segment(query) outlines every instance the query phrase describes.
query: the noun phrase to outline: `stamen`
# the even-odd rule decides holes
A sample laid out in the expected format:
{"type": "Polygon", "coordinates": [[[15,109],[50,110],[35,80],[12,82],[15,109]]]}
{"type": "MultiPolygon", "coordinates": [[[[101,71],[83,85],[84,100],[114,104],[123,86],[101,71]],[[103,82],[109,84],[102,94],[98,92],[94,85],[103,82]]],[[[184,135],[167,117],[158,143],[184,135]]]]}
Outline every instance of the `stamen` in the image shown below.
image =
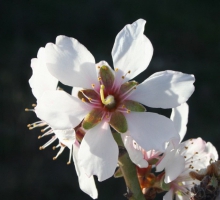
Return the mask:
{"type": "Polygon", "coordinates": [[[69,159],[67,163],[68,166],[71,162],[72,154],[73,149],[72,151],[73,147],[72,145],[70,149],[69,159]]]}
{"type": "Polygon", "coordinates": [[[60,145],[60,149],[56,156],[52,158],[54,159],[52,160],[56,160],[61,153],[62,153],[65,148],[65,146],[60,145]]]}
{"type": "Polygon", "coordinates": [[[40,121],[30,124],[29,124],[26,126],[30,129],[28,130],[31,130],[37,127],[41,127],[47,125],[44,121],[40,121]]]}
{"type": "Polygon", "coordinates": [[[38,140],[39,139],[45,136],[49,135],[53,133],[53,130],[51,129],[42,135],[38,136],[38,140]]]}
{"type": "Polygon", "coordinates": [[[56,136],[53,136],[48,142],[43,145],[44,146],[39,147],[39,150],[43,150],[44,149],[55,141],[57,138],[56,136]]]}
{"type": "Polygon", "coordinates": [[[31,111],[35,112],[34,111],[36,110],[32,109],[25,108],[25,110],[26,112],[31,111]]]}
{"type": "Polygon", "coordinates": [[[42,133],[46,131],[45,130],[49,129],[51,127],[49,126],[48,126],[41,130],[42,133]]]}
{"type": "Polygon", "coordinates": [[[127,75],[128,74],[132,73],[131,72],[130,70],[123,76],[122,77],[123,80],[127,75]]]}

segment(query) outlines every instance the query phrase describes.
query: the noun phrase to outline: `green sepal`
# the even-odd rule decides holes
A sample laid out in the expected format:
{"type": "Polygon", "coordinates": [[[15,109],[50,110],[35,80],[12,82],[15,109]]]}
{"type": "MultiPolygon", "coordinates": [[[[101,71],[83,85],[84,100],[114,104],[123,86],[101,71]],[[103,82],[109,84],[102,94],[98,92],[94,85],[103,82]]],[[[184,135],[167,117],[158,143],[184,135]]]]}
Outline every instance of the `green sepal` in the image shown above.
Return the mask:
{"type": "Polygon", "coordinates": [[[118,178],[123,177],[122,171],[121,171],[120,167],[119,167],[114,174],[114,178],[118,178]]]}
{"type": "Polygon", "coordinates": [[[78,92],[78,98],[82,99],[83,98],[87,101],[88,101],[88,97],[89,98],[97,100],[101,98],[100,97],[93,89],[84,89],[86,90],[82,90],[78,92]]]}
{"type": "Polygon", "coordinates": [[[119,92],[121,94],[123,94],[128,91],[132,88],[138,85],[139,84],[135,81],[129,81],[131,82],[127,82],[121,85],[119,92]]]}
{"type": "Polygon", "coordinates": [[[117,132],[121,133],[125,133],[128,129],[128,127],[127,122],[125,116],[120,112],[117,111],[113,112],[113,113],[111,117],[110,124],[117,132]]]}
{"type": "Polygon", "coordinates": [[[110,67],[103,65],[104,66],[100,67],[100,72],[99,72],[102,82],[107,90],[111,89],[112,86],[114,82],[114,74],[113,74],[111,69],[110,68],[110,67]]]}
{"type": "Polygon", "coordinates": [[[139,103],[135,101],[129,100],[125,100],[123,103],[123,104],[128,110],[136,112],[145,112],[146,110],[146,108],[142,105],[139,103]]]}
{"type": "Polygon", "coordinates": [[[168,183],[168,184],[164,182],[164,179],[162,179],[160,183],[161,189],[165,191],[169,191],[170,187],[170,183],[168,183]]]}
{"type": "Polygon", "coordinates": [[[160,159],[154,158],[149,160],[148,159],[148,164],[151,165],[155,165],[158,161],[160,159]]]}
{"type": "Polygon", "coordinates": [[[82,127],[87,130],[88,130],[94,127],[95,126],[100,122],[103,115],[103,111],[100,109],[95,109],[93,110],[89,113],[87,114],[82,123],[82,127]]]}

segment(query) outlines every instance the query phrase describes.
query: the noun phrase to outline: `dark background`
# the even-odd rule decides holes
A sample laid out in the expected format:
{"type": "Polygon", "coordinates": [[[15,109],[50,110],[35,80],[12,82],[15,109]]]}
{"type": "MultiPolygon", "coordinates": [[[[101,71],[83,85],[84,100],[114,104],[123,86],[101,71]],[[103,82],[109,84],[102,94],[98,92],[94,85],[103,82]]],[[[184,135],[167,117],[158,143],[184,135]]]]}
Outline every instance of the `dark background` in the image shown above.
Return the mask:
{"type": "MultiPolygon", "coordinates": [[[[90,50],[96,59],[96,61],[105,60],[112,65],[111,52],[116,34],[127,24],[133,22],[139,18],[147,19],[145,33],[151,41],[154,47],[154,55],[148,69],[142,75],[138,77],[138,81],[142,81],[154,72],[170,69],[196,75],[196,89],[189,101],[190,109],[187,138],[200,137],[207,141],[211,141],[219,150],[220,136],[219,107],[220,95],[219,73],[220,61],[220,1],[194,0],[187,1],[127,0],[65,0],[61,1],[55,0],[18,0],[0,0],[0,111],[0,198],[4,200],[19,199],[40,199],[57,200],[62,199],[87,200],[91,199],[79,189],[78,183],[73,164],[67,167],[68,153],[67,149],[55,162],[51,158],[57,153],[50,148],[40,152],[37,148],[46,142],[48,138],[39,140],[36,138],[40,134],[40,130],[29,131],[25,125],[37,121],[35,114],[31,112],[24,112],[25,107],[30,107],[35,101],[28,83],[32,71],[30,67],[30,59],[36,57],[39,48],[49,42],[54,42],[57,35],[62,34],[76,38],[90,50]]],[[[125,199],[122,194],[126,192],[123,180],[112,178],[97,184],[100,200],[116,199],[121,200],[125,199]]]]}

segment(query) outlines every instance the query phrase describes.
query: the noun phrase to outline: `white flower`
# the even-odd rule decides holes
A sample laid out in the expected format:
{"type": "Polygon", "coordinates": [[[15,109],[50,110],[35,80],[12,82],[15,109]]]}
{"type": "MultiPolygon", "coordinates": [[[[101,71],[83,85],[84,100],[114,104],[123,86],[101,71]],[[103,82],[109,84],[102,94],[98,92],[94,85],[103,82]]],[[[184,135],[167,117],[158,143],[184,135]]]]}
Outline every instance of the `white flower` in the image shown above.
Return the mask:
{"type": "MultiPolygon", "coordinates": [[[[30,130],[37,127],[41,127],[46,126],[46,128],[42,129],[41,132],[45,132],[43,135],[38,137],[39,138],[53,134],[52,138],[46,143],[40,147],[40,150],[44,149],[58,139],[59,142],[57,146],[52,148],[54,149],[59,147],[60,148],[57,154],[53,159],[55,160],[63,151],[67,147],[70,151],[68,164],[70,164],[73,158],[76,171],[78,176],[79,184],[80,188],[94,199],[98,198],[98,195],[93,176],[89,177],[86,174],[83,168],[79,167],[79,160],[78,156],[79,144],[76,138],[74,129],[58,130],[54,130],[52,126],[49,126],[46,121],[39,121],[28,125],[30,130]]],[[[37,58],[31,59],[31,65],[33,72],[33,74],[29,81],[33,94],[39,102],[43,94],[47,91],[56,91],[58,82],[58,80],[50,74],[46,66],[45,59],[45,48],[40,48],[38,52],[37,58]]],[[[27,109],[28,111],[30,110],[35,112],[35,109],[27,109]]]]}
{"type": "Polygon", "coordinates": [[[190,191],[194,184],[198,184],[198,181],[193,179],[189,174],[192,170],[193,171],[199,172],[200,169],[206,168],[209,164],[210,160],[214,160],[218,159],[218,155],[216,149],[211,143],[207,143],[200,138],[195,139],[191,139],[179,144],[177,147],[173,146],[171,142],[166,150],[163,158],[157,166],[157,171],[161,171],[165,168],[165,173],[164,182],[169,185],[170,189],[165,195],[163,199],[166,200],[172,200],[175,194],[177,199],[183,199],[188,200],[193,195],[190,191]]]}
{"type": "Polygon", "coordinates": [[[120,133],[129,135],[141,146],[146,150],[154,149],[160,151],[164,150],[165,143],[172,138],[179,137],[175,130],[172,121],[165,117],[154,113],[146,112],[142,104],[152,107],[169,108],[175,107],[188,100],[194,90],[194,76],[172,71],[167,71],[155,73],[139,85],[134,81],[127,82],[132,79],[147,68],[153,53],[153,48],[148,38],[143,34],[145,22],[142,18],[130,25],[126,25],[117,36],[113,47],[112,54],[114,66],[114,72],[104,60],[96,64],[93,56],[86,48],[75,39],[64,36],[58,36],[56,39],[56,44],[48,43],[45,48],[47,68],[51,74],[64,84],[74,87],[79,87],[84,89],[79,90],[78,97],[69,95],[62,91],[49,91],[42,96],[38,101],[35,111],[38,117],[48,122],[51,127],[58,130],[75,128],[82,121],[83,128],[87,130],[86,134],[80,146],[79,155],[81,166],[83,166],[88,176],[97,175],[99,182],[112,176],[117,165],[118,153],[118,148],[112,136],[110,126],[120,133]]]}

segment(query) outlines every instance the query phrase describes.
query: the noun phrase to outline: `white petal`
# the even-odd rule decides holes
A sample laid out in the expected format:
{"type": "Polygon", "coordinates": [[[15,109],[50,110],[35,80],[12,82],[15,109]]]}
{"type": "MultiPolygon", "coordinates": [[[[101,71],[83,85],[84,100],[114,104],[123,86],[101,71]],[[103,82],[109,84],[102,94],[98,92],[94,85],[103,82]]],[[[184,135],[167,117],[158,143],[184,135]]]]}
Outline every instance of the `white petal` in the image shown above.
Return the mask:
{"type": "Polygon", "coordinates": [[[44,48],[40,48],[37,55],[37,58],[32,59],[31,62],[31,66],[33,71],[33,75],[31,77],[29,81],[29,83],[32,89],[33,95],[38,99],[45,91],[50,90],[56,90],[57,84],[58,84],[58,80],[53,76],[50,74],[47,68],[45,61],[45,50],[44,48]]]}
{"type": "Polygon", "coordinates": [[[70,149],[72,148],[72,146],[74,143],[76,139],[75,134],[75,130],[73,129],[68,129],[66,130],[53,130],[53,131],[59,140],[59,142],[60,142],[66,146],[70,149]]]}
{"type": "Polygon", "coordinates": [[[95,62],[94,58],[90,52],[81,44],[75,39],[64,36],[58,36],[56,39],[56,44],[48,43],[45,48],[46,52],[46,61],[48,69],[53,76],[63,83],[70,86],[80,87],[87,88],[91,88],[91,84],[96,84],[98,83],[96,71],[95,66],[95,62]]]}
{"type": "Polygon", "coordinates": [[[73,148],[73,158],[75,167],[78,177],[79,185],[81,190],[86,193],[91,197],[94,199],[96,199],[98,198],[98,194],[95,183],[93,176],[88,177],[85,172],[84,168],[79,166],[79,160],[78,155],[79,147],[76,145],[74,145],[73,148]]]}
{"type": "Polygon", "coordinates": [[[42,97],[37,101],[37,106],[35,107],[35,111],[38,117],[46,122],[54,129],[62,130],[63,129],[69,129],[73,128],[79,124],[86,115],[87,114],[93,109],[87,105],[89,104],[84,103],[80,100],[79,99],[72,96],[63,91],[49,91],[44,93],[42,97]]]}
{"type": "Polygon", "coordinates": [[[129,132],[133,139],[143,148],[147,151],[153,149],[157,151],[163,152],[165,147],[165,143],[173,138],[179,138],[179,136],[174,127],[173,123],[170,119],[163,116],[155,113],[145,112],[141,112],[137,113],[134,112],[130,113],[125,115],[125,116],[127,120],[129,132]]]}
{"type": "Polygon", "coordinates": [[[174,123],[174,125],[176,129],[180,136],[180,141],[178,142],[181,142],[184,137],[186,133],[187,128],[186,126],[188,122],[188,118],[189,108],[187,103],[184,103],[177,107],[172,109],[171,118],[171,119],[174,123]]]}
{"type": "Polygon", "coordinates": [[[133,92],[129,98],[129,99],[140,102],[141,103],[147,106],[157,108],[173,108],[178,106],[183,103],[185,103],[192,94],[194,90],[194,86],[193,84],[195,80],[194,76],[178,72],[167,70],[169,71],[158,72],[154,74],[147,79],[137,87],[137,89],[133,92]]]}
{"type": "Polygon", "coordinates": [[[86,174],[89,176],[93,175],[97,175],[99,181],[102,181],[112,176],[113,175],[117,165],[118,155],[118,147],[114,139],[110,130],[109,124],[106,122],[102,122],[93,128],[87,131],[82,141],[79,152],[80,164],[81,166],[85,168],[86,174]]]}
{"type": "Polygon", "coordinates": [[[163,196],[163,200],[173,200],[173,193],[174,193],[172,189],[171,189],[163,196]]]}
{"type": "Polygon", "coordinates": [[[206,152],[210,155],[210,159],[211,157],[213,161],[217,161],[218,159],[218,153],[216,149],[212,144],[213,143],[208,142],[206,143],[205,152],[206,152]]]}
{"type": "Polygon", "coordinates": [[[141,151],[137,149],[134,148],[133,144],[133,140],[131,136],[130,136],[126,133],[122,134],[121,133],[122,139],[123,141],[126,149],[127,149],[129,156],[133,163],[135,163],[138,167],[143,168],[149,167],[148,166],[148,162],[145,160],[143,155],[141,151]]]}
{"type": "Polygon", "coordinates": [[[175,149],[174,151],[175,153],[174,156],[170,159],[165,168],[165,177],[164,181],[165,183],[169,183],[174,180],[184,171],[185,167],[185,161],[184,157],[175,152],[175,149]]]}
{"type": "Polygon", "coordinates": [[[152,57],[153,53],[153,48],[151,43],[149,39],[143,34],[146,21],[142,19],[140,19],[131,24],[126,25],[121,31],[120,31],[116,37],[114,45],[112,50],[112,54],[114,66],[115,69],[118,68],[118,71],[116,72],[117,80],[119,79],[126,74],[127,74],[124,80],[125,81],[133,78],[145,70],[148,66],[152,57]],[[127,72],[130,71],[129,75],[127,72]]]}

